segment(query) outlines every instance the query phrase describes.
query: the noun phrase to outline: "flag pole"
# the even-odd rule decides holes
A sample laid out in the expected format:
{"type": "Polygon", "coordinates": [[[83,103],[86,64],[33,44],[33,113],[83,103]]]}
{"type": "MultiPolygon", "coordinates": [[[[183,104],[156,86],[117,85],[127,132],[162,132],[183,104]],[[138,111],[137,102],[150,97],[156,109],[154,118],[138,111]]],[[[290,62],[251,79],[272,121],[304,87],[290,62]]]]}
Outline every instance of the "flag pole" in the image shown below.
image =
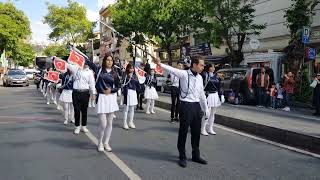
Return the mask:
{"type": "Polygon", "coordinates": [[[123,38],[136,48],[137,48],[146,53],[153,58],[156,59],[156,57],[155,57],[150,53],[144,49],[138,46],[137,45],[131,38],[125,36],[119,32],[109,25],[104,22],[100,20],[96,20],[99,22],[103,25],[105,26],[117,34],[121,37],[123,38]]]}

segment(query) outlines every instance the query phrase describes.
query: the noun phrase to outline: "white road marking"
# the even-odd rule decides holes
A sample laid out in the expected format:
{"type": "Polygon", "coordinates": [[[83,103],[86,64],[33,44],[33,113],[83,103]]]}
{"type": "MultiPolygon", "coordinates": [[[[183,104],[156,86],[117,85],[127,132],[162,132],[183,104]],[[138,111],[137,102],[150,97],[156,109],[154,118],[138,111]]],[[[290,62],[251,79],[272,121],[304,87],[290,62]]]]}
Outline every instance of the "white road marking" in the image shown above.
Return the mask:
{"type": "MultiPolygon", "coordinates": [[[[215,124],[214,126],[221,129],[243,136],[260,141],[266,143],[276,146],[293,151],[299,153],[311,156],[316,158],[320,158],[320,155],[318,154],[307,151],[290,146],[282,144],[268,140],[252,135],[242,132],[229,128],[228,128],[224,126],[215,124]]],[[[160,108],[156,107],[155,108],[163,112],[170,113],[170,111],[160,108]]]]}
{"type": "MultiPolygon", "coordinates": [[[[121,170],[124,174],[126,174],[129,179],[134,180],[141,180],[141,178],[135,173],[120,159],[113,153],[112,152],[108,152],[104,151],[103,153],[121,170]]],[[[98,145],[98,141],[96,137],[90,132],[86,133],[86,134],[92,142],[96,145],[98,145]]]]}

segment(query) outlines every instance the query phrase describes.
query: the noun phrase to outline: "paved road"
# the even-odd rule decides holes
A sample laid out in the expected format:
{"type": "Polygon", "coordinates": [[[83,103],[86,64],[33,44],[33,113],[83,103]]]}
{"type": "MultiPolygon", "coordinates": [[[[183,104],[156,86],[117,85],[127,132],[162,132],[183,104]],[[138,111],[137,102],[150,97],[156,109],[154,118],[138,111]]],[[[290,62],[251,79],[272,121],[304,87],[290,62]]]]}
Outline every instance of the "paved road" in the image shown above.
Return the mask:
{"type": "MultiPolygon", "coordinates": [[[[121,129],[122,119],[122,113],[117,113],[117,118],[114,123],[114,129],[111,141],[114,155],[120,159],[136,174],[143,179],[181,179],[185,180],[204,179],[293,179],[320,179],[320,160],[312,157],[297,153],[239,135],[217,128],[217,136],[201,137],[201,150],[204,157],[208,160],[209,164],[205,166],[189,162],[186,169],[179,168],[176,163],[177,157],[176,142],[177,138],[178,124],[168,124],[169,113],[163,110],[157,109],[157,114],[148,116],[141,112],[136,113],[135,117],[137,129],[128,131],[121,129]]],[[[41,180],[45,179],[60,180],[74,180],[128,179],[124,172],[105,154],[97,152],[95,144],[83,133],[78,136],[72,135],[73,125],[64,126],[62,114],[56,110],[54,105],[46,105],[44,99],[39,92],[33,90],[34,86],[27,87],[9,88],[0,87],[0,169],[1,179],[12,180],[41,180]]],[[[92,108],[89,114],[89,122],[88,126],[92,134],[96,137],[98,120],[92,108]]],[[[188,142],[189,158],[191,153],[189,137],[188,142]]]]}

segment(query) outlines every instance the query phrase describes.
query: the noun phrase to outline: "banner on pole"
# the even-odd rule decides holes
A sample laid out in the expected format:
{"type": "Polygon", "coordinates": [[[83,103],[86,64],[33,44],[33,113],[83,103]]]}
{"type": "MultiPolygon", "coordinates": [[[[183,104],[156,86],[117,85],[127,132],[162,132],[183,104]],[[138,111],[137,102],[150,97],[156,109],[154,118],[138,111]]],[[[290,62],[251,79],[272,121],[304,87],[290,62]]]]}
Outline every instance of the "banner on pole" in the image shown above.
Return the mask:
{"type": "Polygon", "coordinates": [[[54,58],[54,65],[56,69],[57,70],[61,72],[61,73],[65,73],[67,70],[67,62],[63,60],[58,58],[54,58]]]}
{"type": "Polygon", "coordinates": [[[60,73],[56,71],[49,71],[47,74],[46,79],[54,83],[58,83],[59,81],[59,77],[60,73]]]}
{"type": "Polygon", "coordinates": [[[155,72],[156,73],[160,75],[163,75],[163,70],[161,66],[160,65],[156,65],[155,72]]]}
{"type": "Polygon", "coordinates": [[[68,60],[68,62],[71,62],[69,63],[74,64],[78,66],[82,69],[83,69],[85,62],[85,57],[83,56],[79,53],[74,50],[71,50],[70,53],[68,60]]]}

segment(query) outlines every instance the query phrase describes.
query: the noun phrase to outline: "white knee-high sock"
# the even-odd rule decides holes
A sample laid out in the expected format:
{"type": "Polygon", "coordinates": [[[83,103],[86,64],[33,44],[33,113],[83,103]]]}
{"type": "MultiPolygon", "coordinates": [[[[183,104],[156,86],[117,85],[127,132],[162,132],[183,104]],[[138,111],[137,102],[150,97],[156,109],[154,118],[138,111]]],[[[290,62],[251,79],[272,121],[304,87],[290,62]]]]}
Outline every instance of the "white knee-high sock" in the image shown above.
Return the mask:
{"type": "Polygon", "coordinates": [[[114,115],[113,113],[109,113],[108,115],[107,113],[107,125],[105,131],[105,137],[104,144],[109,144],[109,141],[110,139],[113,126],[113,115],[114,115]]]}
{"type": "Polygon", "coordinates": [[[147,101],[146,106],[147,104],[146,112],[150,112],[151,99],[147,99],[147,101]]]}
{"type": "Polygon", "coordinates": [[[134,114],[134,106],[130,106],[129,108],[131,109],[129,110],[130,112],[129,116],[131,117],[129,117],[130,119],[129,118],[130,122],[133,122],[134,114]]]}
{"type": "Polygon", "coordinates": [[[69,114],[68,112],[69,116],[69,119],[72,121],[74,121],[74,108],[72,103],[73,102],[69,103],[69,114]]]}
{"type": "Polygon", "coordinates": [[[127,105],[125,105],[124,110],[124,124],[127,124],[127,119],[129,108],[129,106],[127,105]]]}
{"type": "Polygon", "coordinates": [[[214,123],[216,110],[216,107],[212,107],[210,111],[210,115],[208,121],[209,127],[212,128],[214,123]]]}
{"type": "Polygon", "coordinates": [[[151,110],[150,108],[151,112],[154,112],[155,100],[153,98],[151,101],[151,110]]]}
{"type": "Polygon", "coordinates": [[[69,114],[70,110],[69,103],[64,102],[64,114],[65,120],[68,120],[69,118],[69,114]]]}
{"type": "Polygon", "coordinates": [[[105,130],[107,125],[107,121],[106,114],[100,114],[98,115],[99,117],[100,122],[99,125],[98,129],[99,135],[99,144],[100,146],[103,142],[104,134],[105,134],[105,130]]]}

